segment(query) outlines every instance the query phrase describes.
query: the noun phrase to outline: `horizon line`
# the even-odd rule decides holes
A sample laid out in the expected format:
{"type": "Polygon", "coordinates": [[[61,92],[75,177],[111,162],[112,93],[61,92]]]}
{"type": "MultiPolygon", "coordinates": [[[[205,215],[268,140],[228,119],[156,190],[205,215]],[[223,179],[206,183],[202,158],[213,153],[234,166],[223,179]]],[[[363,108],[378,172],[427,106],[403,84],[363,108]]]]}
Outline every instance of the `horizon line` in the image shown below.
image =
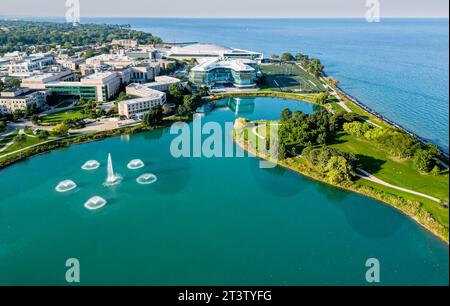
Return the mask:
{"type": "MultiPolygon", "coordinates": [[[[244,17],[246,16],[229,17],[223,16],[225,17],[217,16],[212,17],[200,16],[191,17],[183,16],[83,16],[79,19],[92,18],[100,18],[104,19],[121,18],[151,19],[153,18],[156,19],[360,19],[364,20],[366,17],[356,16],[285,16],[262,16],[244,17]]],[[[449,19],[449,16],[388,16],[384,17],[381,17],[381,20],[386,19],[449,19]]],[[[60,18],[65,19],[65,16],[61,15],[45,16],[41,15],[37,16],[29,15],[0,15],[1,18],[17,18],[15,19],[24,18],[60,18]]]]}

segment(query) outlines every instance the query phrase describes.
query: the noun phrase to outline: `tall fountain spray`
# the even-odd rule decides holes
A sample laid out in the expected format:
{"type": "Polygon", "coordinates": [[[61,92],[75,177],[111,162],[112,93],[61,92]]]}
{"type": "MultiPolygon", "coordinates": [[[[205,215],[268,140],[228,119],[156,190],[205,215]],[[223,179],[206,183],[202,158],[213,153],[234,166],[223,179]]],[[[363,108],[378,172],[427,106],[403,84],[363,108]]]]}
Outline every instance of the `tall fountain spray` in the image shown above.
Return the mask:
{"type": "Polygon", "coordinates": [[[121,176],[114,173],[113,167],[111,154],[109,153],[108,157],[107,170],[107,178],[105,184],[106,186],[110,186],[114,185],[119,184],[121,180],[121,176]]]}

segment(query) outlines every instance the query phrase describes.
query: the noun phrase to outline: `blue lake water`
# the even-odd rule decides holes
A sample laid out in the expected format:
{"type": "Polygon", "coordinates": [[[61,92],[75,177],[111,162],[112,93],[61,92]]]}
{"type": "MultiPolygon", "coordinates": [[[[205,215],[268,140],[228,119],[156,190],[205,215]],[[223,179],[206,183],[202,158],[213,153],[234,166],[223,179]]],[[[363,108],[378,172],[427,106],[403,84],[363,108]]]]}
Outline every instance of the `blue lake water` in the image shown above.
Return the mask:
{"type": "MultiPolygon", "coordinates": [[[[164,130],[111,138],[99,142],[77,145],[40,155],[0,171],[0,285],[65,285],[65,261],[69,258],[78,258],[81,266],[81,281],[83,285],[365,285],[366,259],[377,258],[381,262],[382,285],[449,285],[449,255],[447,246],[395,209],[365,197],[324,185],[282,168],[260,169],[258,159],[250,157],[240,158],[173,158],[169,149],[175,136],[164,130]],[[106,159],[111,151],[115,171],[124,178],[121,184],[110,188],[102,186],[106,176],[106,159]],[[88,211],[82,204],[95,195],[105,198],[109,204],[97,211],[88,211]],[[79,187],[67,193],[57,193],[54,189],[59,182],[71,178],[79,187]],[[159,180],[151,185],[138,185],[135,179],[143,173],[154,173],[159,180]],[[80,170],[85,161],[97,159],[102,167],[91,172],[80,170]],[[138,170],[127,170],[127,162],[137,158],[142,159],[147,166],[138,170]]],[[[242,99],[238,112],[233,101],[222,101],[222,107],[212,110],[203,117],[203,122],[232,123],[237,116],[252,119],[277,119],[284,107],[309,113],[316,110],[311,104],[279,99],[242,99]]],[[[230,138],[229,130],[222,136],[230,138]]]]}
{"type": "Polygon", "coordinates": [[[82,20],[88,22],[131,24],[136,29],[150,32],[161,37],[167,42],[208,42],[263,52],[268,58],[274,53],[279,54],[286,51],[294,53],[300,52],[321,58],[328,74],[341,81],[340,85],[344,90],[381,114],[423,137],[437,144],[448,152],[449,144],[449,28],[448,19],[433,20],[419,19],[384,19],[379,23],[368,23],[364,20],[347,19],[195,19],[97,18],[82,20]]]}

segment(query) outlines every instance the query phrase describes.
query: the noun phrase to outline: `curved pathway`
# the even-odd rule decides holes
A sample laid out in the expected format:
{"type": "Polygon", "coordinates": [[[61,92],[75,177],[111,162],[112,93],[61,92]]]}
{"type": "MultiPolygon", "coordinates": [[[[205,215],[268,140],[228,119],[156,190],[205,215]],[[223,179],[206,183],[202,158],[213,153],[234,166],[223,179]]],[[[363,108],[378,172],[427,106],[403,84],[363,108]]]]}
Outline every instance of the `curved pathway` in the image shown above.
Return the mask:
{"type": "Polygon", "coordinates": [[[362,169],[358,168],[356,169],[362,174],[356,174],[357,176],[361,178],[381,185],[401,191],[411,194],[426,198],[433,201],[441,204],[446,207],[448,207],[448,203],[444,203],[439,199],[422,193],[411,190],[394,185],[393,185],[382,180],[374,176],[370,173],[362,169]]]}
{"type": "MultiPolygon", "coordinates": [[[[440,199],[418,192],[388,183],[374,176],[370,173],[360,168],[357,168],[358,173],[356,175],[361,178],[375,183],[404,192],[422,197],[423,197],[438,203],[448,208],[448,203],[443,203],[440,199]]],[[[259,138],[261,139],[265,139],[265,137],[261,135],[257,131],[259,127],[264,127],[268,125],[264,124],[266,125],[256,126],[252,128],[252,132],[259,138]]],[[[280,125],[278,124],[271,124],[274,125],[280,125]]]]}

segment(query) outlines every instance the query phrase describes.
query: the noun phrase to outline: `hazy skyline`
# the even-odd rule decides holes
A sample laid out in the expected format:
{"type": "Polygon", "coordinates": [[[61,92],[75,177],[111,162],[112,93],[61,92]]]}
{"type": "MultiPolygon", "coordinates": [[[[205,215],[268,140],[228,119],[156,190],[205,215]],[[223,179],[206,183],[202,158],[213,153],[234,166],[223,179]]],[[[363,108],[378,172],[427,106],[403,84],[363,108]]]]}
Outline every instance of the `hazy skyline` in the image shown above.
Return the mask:
{"type": "MultiPolygon", "coordinates": [[[[209,0],[173,0],[165,2],[146,0],[131,0],[125,1],[103,0],[79,0],[80,6],[81,18],[86,17],[208,17],[215,18],[224,17],[237,18],[252,17],[256,18],[267,17],[345,17],[364,18],[367,11],[366,0],[234,0],[219,1],[209,0]]],[[[449,5],[448,0],[379,0],[381,7],[381,17],[448,17],[449,5]]],[[[0,15],[13,16],[60,17],[66,16],[66,0],[0,0],[0,15]]]]}

